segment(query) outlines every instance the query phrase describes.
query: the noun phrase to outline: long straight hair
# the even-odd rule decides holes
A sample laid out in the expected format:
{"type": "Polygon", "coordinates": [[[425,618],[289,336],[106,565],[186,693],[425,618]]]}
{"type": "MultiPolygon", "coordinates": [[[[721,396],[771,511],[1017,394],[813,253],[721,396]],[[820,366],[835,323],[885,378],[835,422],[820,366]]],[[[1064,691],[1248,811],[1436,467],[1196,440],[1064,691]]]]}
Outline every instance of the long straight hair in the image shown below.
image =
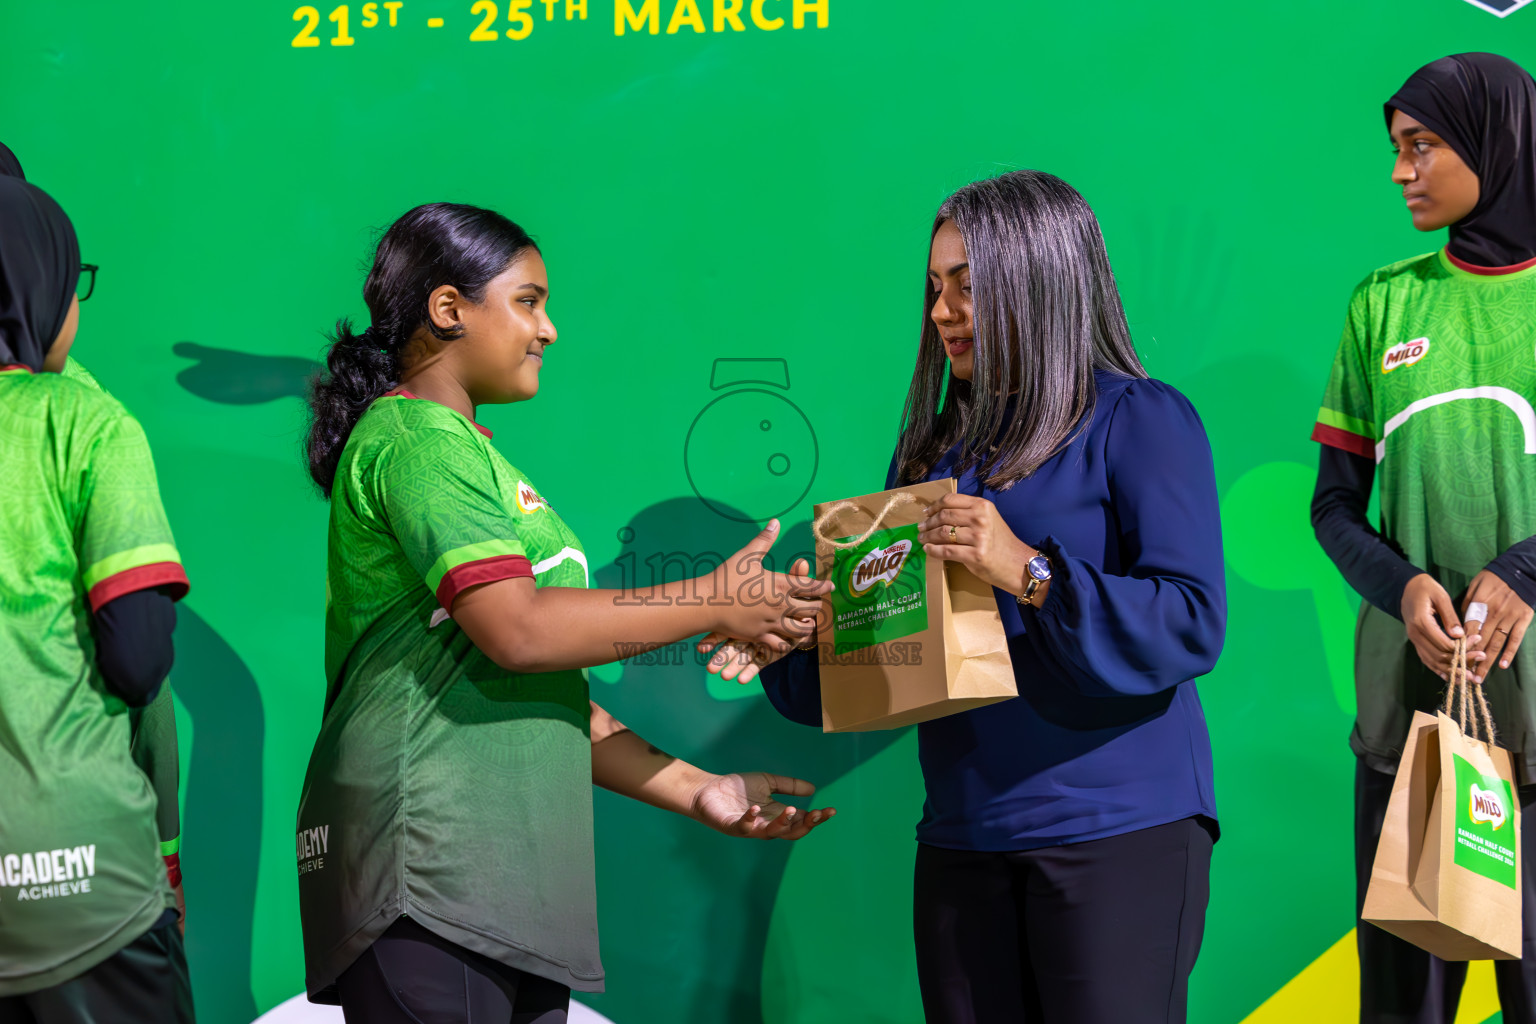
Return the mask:
{"type": "Polygon", "coordinates": [[[930,239],[946,221],[953,222],[966,245],[974,306],[973,381],[962,381],[952,375],[941,336],[930,316],[938,295],[926,281],[918,358],[903,413],[897,483],[921,480],[951,447],[964,442],[955,476],[973,467],[992,489],[1005,490],[1060,452],[1088,422],[1096,400],[1095,369],[1138,378],[1147,376],[1135,351],[1098,222],[1084,198],[1066,182],[1045,172],[1021,170],[971,184],[950,195],[936,214],[930,239]],[[1017,391],[1016,412],[1005,417],[1009,393],[1017,391]]]}

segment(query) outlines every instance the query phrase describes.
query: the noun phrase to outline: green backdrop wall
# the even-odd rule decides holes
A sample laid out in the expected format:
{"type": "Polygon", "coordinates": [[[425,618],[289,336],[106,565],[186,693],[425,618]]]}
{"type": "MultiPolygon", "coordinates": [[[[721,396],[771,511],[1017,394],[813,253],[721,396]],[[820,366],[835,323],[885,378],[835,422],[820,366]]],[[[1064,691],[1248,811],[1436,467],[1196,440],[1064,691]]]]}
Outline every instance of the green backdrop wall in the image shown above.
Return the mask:
{"type": "MultiPolygon", "coordinates": [[[[1097,3],[747,0],[418,0],[306,8],[287,3],[5,3],[0,6],[0,136],[74,217],[85,259],[103,266],[74,351],[145,423],[193,588],[177,628],[189,948],[203,1020],[245,1022],[302,989],[293,840],[296,801],[320,713],[325,509],[300,467],[301,387],[336,316],[358,313],[368,244],[399,212],[426,200],[492,205],[530,227],[546,251],[559,330],[535,404],[481,410],[501,449],[535,477],[585,541],[600,586],[674,552],[731,551],[776,512],[791,526],[782,553],[807,549],[809,503],[880,487],[913,358],[930,216],[947,192],[973,178],[1028,165],[1072,181],[1098,210],[1138,344],[1151,371],[1191,396],[1211,433],[1225,515],[1232,625],[1221,666],[1200,685],[1214,736],[1222,821],[1205,949],[1193,983],[1193,1020],[1351,1019],[1351,649],[1354,597],[1313,542],[1306,512],[1316,455],[1307,438],[1351,286],[1373,268],[1441,244],[1413,232],[1393,186],[1380,104],[1416,66],[1450,52],[1488,48],[1536,66],[1536,10],[1499,16],[1467,0],[1097,3]]],[[[912,830],[923,799],[911,732],[828,737],[781,722],[757,689],[713,683],[690,659],[594,670],[594,697],[651,741],[715,770],[769,769],[812,778],[842,815],[805,844],[745,844],[600,792],[597,805],[602,938],[610,988],[592,1004],[619,1023],[918,1021],[908,925],[912,830]]],[[[1475,984],[1463,1020],[1496,1010],[1475,984]]]]}

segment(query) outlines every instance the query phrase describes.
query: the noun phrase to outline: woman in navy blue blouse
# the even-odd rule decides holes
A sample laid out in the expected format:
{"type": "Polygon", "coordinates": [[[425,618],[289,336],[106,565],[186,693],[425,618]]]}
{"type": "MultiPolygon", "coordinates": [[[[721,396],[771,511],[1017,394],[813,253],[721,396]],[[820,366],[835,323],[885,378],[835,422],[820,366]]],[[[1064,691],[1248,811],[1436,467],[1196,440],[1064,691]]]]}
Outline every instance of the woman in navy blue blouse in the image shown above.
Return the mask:
{"type": "MultiPolygon", "coordinates": [[[[1216,821],[1210,743],[1194,680],[1213,669],[1225,638],[1225,600],[1220,525],[1210,448],[1197,412],[1175,388],[1147,378],[1132,345],[1097,221],[1080,194],[1052,175],[1025,170],[967,186],[943,203],[934,224],[921,338],[901,436],[884,486],[953,476],[959,491],[928,509],[920,537],[929,554],[962,563],[994,586],[1021,696],[917,726],[927,798],[917,835],[914,922],[919,977],[927,1019],[938,1024],[1045,1022],[1131,1024],[1185,1020],[1189,978],[1202,938],[1216,821]]],[[[735,644],[717,649],[710,670],[748,681],[759,668],[771,702],[787,717],[813,726],[821,724],[817,657],[781,650],[744,655],[735,644]]]]}

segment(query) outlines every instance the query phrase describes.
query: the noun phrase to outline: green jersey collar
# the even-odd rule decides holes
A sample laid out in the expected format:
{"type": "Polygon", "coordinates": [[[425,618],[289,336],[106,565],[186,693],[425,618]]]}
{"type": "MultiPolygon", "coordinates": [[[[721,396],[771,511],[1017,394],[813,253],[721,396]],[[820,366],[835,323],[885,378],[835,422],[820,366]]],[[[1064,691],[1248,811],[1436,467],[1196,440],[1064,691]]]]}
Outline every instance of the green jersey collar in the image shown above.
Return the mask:
{"type": "MultiPolygon", "coordinates": [[[[428,399],[424,399],[403,388],[396,388],[379,397],[384,398],[397,397],[421,401],[432,401],[428,399]]],[[[488,438],[494,437],[492,431],[471,419],[469,422],[480,432],[488,438]]],[[[450,410],[461,416],[456,410],[450,410]]]]}
{"type": "Polygon", "coordinates": [[[1536,258],[1512,266],[1492,268],[1476,266],[1459,259],[1450,253],[1445,247],[1437,252],[1442,265],[1454,275],[1465,279],[1504,282],[1536,276],[1536,258]]]}

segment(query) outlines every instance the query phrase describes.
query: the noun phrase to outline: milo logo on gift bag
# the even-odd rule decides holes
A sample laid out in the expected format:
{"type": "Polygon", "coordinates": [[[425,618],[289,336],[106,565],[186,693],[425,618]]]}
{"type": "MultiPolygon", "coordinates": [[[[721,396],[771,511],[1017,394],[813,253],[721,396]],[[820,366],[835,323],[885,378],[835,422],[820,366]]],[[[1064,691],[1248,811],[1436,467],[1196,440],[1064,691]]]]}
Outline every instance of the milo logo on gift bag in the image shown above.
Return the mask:
{"type": "Polygon", "coordinates": [[[1483,775],[1461,756],[1453,754],[1456,790],[1456,840],[1454,862],[1460,866],[1514,889],[1516,885],[1515,842],[1512,830],[1502,830],[1510,818],[1513,796],[1510,784],[1495,776],[1483,775]]]}
{"type": "Polygon", "coordinates": [[[1505,823],[1506,815],[1502,802],[1497,794],[1490,790],[1482,790],[1474,782],[1469,789],[1470,803],[1470,815],[1473,823],[1491,823],[1495,832],[1505,823]]]}
{"type": "Polygon", "coordinates": [[[899,540],[882,549],[877,548],[867,554],[854,566],[849,578],[849,590],[854,598],[862,597],[878,583],[888,585],[898,577],[913,547],[912,541],[899,540]]]}
{"type": "Polygon", "coordinates": [[[929,626],[925,571],[926,556],[917,540],[918,528],[916,523],[875,532],[852,548],[837,550],[832,573],[835,587],[830,596],[833,615],[833,640],[836,653],[847,653],[921,632],[929,626]]]}

